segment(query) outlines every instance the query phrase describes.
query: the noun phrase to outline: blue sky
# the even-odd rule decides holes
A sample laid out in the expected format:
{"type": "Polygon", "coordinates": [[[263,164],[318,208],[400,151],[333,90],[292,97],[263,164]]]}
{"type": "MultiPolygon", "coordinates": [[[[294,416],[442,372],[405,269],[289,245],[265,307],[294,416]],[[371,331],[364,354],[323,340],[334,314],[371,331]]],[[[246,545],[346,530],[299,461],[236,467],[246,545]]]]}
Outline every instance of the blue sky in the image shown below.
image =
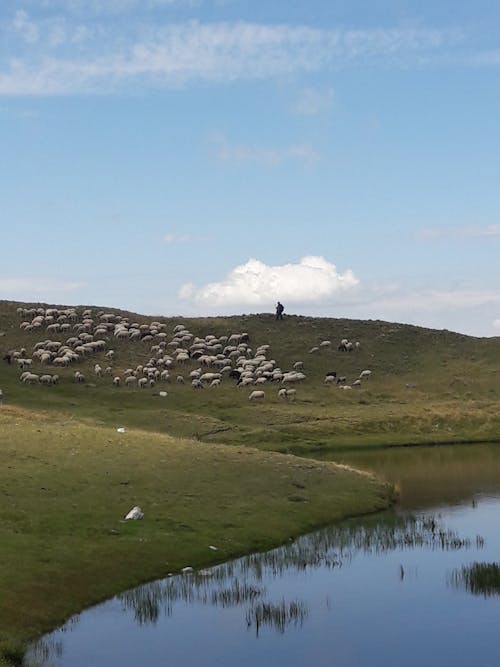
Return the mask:
{"type": "Polygon", "coordinates": [[[289,313],[397,321],[482,336],[500,335],[500,7],[499,2],[275,0],[4,0],[0,6],[0,222],[1,226],[0,299],[123,307],[143,314],[188,316],[270,312],[279,298],[289,313]]]}

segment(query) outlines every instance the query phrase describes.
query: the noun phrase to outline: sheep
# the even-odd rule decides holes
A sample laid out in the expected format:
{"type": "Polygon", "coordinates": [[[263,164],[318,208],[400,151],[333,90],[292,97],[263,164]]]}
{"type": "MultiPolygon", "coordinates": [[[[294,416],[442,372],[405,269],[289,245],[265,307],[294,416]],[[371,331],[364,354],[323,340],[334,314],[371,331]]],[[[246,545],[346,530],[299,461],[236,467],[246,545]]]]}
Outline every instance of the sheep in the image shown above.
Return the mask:
{"type": "Polygon", "coordinates": [[[308,353],[311,354],[315,353],[319,351],[319,347],[317,346],[315,346],[311,348],[308,353]]]}
{"type": "Polygon", "coordinates": [[[144,377],[137,379],[137,384],[139,388],[145,389],[148,383],[148,378],[144,377]]]}
{"type": "Polygon", "coordinates": [[[191,382],[191,386],[195,389],[202,389],[204,388],[203,384],[200,379],[196,378],[193,378],[191,382]]]}
{"type": "Polygon", "coordinates": [[[361,386],[361,381],[360,379],[356,379],[351,385],[351,387],[357,387],[361,386]]]}
{"type": "Polygon", "coordinates": [[[84,383],[85,381],[85,376],[79,371],[75,371],[74,378],[75,382],[80,383],[84,383]]]}
{"type": "Polygon", "coordinates": [[[262,390],[255,390],[251,392],[249,396],[249,400],[263,400],[265,397],[265,392],[262,390]]]}
{"type": "Polygon", "coordinates": [[[372,373],[372,371],[370,370],[364,370],[360,373],[359,378],[360,379],[366,379],[370,377],[372,373]]]}
{"type": "Polygon", "coordinates": [[[296,396],[296,389],[286,389],[286,396],[287,400],[294,400],[296,396]]]}
{"type": "Polygon", "coordinates": [[[336,379],[336,377],[331,375],[326,375],[324,381],[325,384],[331,384],[335,383],[336,379]]]}
{"type": "Polygon", "coordinates": [[[218,378],[214,378],[211,382],[209,386],[212,387],[219,387],[221,383],[221,380],[218,378]]]}
{"type": "Polygon", "coordinates": [[[23,372],[24,378],[22,379],[23,383],[30,384],[38,384],[40,379],[39,375],[28,372],[25,372],[24,374],[23,372]]]}
{"type": "Polygon", "coordinates": [[[119,385],[120,387],[121,378],[119,376],[115,376],[117,377],[114,377],[112,382],[114,386],[118,387],[119,385]]]}
{"type": "Polygon", "coordinates": [[[102,367],[98,364],[96,363],[94,367],[94,372],[97,377],[101,377],[102,373],[102,367]]]}
{"type": "Polygon", "coordinates": [[[304,362],[302,361],[298,361],[293,364],[293,368],[296,370],[302,370],[304,366],[304,362]]]}
{"type": "Polygon", "coordinates": [[[132,387],[133,385],[137,383],[137,378],[133,375],[130,375],[126,376],[124,381],[126,386],[128,387],[132,387]]]}
{"type": "Polygon", "coordinates": [[[176,379],[177,384],[181,385],[185,384],[185,381],[183,376],[182,375],[178,375],[176,379]]]}
{"type": "Polygon", "coordinates": [[[52,384],[52,375],[48,374],[44,374],[42,375],[41,375],[39,380],[40,382],[40,384],[48,385],[52,384]]]}
{"type": "Polygon", "coordinates": [[[287,396],[287,389],[285,388],[281,388],[278,392],[278,397],[286,400],[287,396]]]}

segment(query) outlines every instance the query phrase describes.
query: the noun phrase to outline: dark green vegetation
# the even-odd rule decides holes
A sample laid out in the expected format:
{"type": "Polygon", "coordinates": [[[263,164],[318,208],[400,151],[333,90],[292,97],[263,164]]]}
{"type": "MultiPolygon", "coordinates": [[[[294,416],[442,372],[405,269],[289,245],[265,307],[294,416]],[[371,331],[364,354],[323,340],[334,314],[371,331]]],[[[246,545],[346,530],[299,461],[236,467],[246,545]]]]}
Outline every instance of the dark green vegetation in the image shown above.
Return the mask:
{"type": "MultiPolygon", "coordinates": [[[[306,380],[296,385],[297,397],[292,403],[277,398],[278,385],[265,384],[266,400],[260,404],[247,400],[252,387],[238,388],[226,376],[220,387],[198,390],[172,383],[142,390],[112,387],[111,376],[94,377],[93,364],[108,365],[101,352],[70,368],[34,367],[33,372],[59,373],[59,386],[24,385],[19,381],[20,369],[0,361],[0,387],[6,396],[0,412],[0,550],[3,567],[0,576],[0,651],[13,659],[21,654],[26,640],[56,626],[72,613],[97,600],[188,565],[196,567],[283,542],[287,537],[342,518],[383,508],[391,502],[390,490],[370,477],[330,464],[282,455],[404,444],[500,440],[500,339],[480,339],[389,323],[293,317],[277,323],[270,314],[224,318],[153,318],[166,323],[169,336],[176,324],[182,323],[197,337],[247,331],[253,348],[269,343],[269,354],[284,371],[303,360],[306,380]],[[333,370],[353,382],[365,368],[373,373],[359,388],[344,390],[324,384],[325,372],[333,370]],[[121,522],[125,512],[138,503],[146,514],[143,522],[121,522]],[[342,338],[360,342],[360,349],[349,354],[335,349],[342,338]],[[85,373],[88,382],[77,385],[72,378],[76,368],[85,373]],[[323,340],[332,340],[331,348],[307,353],[323,340]],[[154,396],[164,388],[168,397],[154,396]]],[[[65,335],[20,330],[17,303],[0,302],[0,352],[25,347],[29,356],[35,343],[48,338],[65,341],[65,335]]],[[[110,336],[107,346],[115,350],[112,375],[122,375],[124,369],[147,361],[152,343],[119,341],[110,336]]],[[[185,375],[200,364],[192,362],[171,371],[185,375]]],[[[154,319],[121,312],[140,324],[154,319]]]]}
{"type": "Polygon", "coordinates": [[[463,587],[472,594],[487,597],[500,595],[500,563],[485,563],[475,562],[469,566],[465,566],[453,573],[451,580],[453,585],[457,587],[463,587]]]}

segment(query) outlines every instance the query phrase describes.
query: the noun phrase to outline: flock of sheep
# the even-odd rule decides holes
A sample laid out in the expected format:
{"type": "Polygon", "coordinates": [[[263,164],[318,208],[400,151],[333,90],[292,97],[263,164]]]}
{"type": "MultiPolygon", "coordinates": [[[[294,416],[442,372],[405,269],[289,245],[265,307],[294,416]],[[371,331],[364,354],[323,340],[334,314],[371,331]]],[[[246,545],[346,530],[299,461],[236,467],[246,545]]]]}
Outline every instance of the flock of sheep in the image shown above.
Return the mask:
{"type": "MultiPolygon", "coordinates": [[[[290,401],[296,398],[296,389],[288,386],[298,384],[306,379],[303,361],[297,360],[289,369],[282,369],[270,355],[270,346],[266,344],[250,347],[249,335],[244,332],[221,336],[209,334],[204,337],[195,336],[182,324],[177,324],[169,336],[166,324],[156,321],[146,324],[131,322],[128,318],[112,313],[87,309],[80,312],[75,308],[20,308],[16,309],[21,319],[20,328],[43,339],[35,342],[30,352],[23,348],[8,351],[3,358],[8,364],[16,364],[21,371],[20,380],[26,384],[55,385],[60,381],[59,373],[51,371],[87,362],[95,355],[100,355],[91,368],[92,379],[109,377],[112,385],[144,389],[171,382],[181,385],[189,382],[194,389],[217,388],[223,381],[232,380],[239,388],[250,387],[249,400],[263,400],[266,396],[264,387],[272,383],[280,385],[277,398],[290,401]],[[113,349],[113,340],[140,343],[142,352],[147,343],[149,357],[145,362],[117,373],[120,351],[113,349]]],[[[355,380],[349,384],[346,377],[332,371],[325,374],[324,384],[334,384],[343,389],[358,387],[371,376],[371,370],[363,370],[355,380]]],[[[343,352],[352,352],[360,349],[360,343],[342,339],[336,348],[343,352]]],[[[331,348],[332,342],[324,339],[318,346],[309,349],[309,355],[331,348]]],[[[89,379],[78,368],[73,375],[75,383],[84,383],[89,379]]]]}

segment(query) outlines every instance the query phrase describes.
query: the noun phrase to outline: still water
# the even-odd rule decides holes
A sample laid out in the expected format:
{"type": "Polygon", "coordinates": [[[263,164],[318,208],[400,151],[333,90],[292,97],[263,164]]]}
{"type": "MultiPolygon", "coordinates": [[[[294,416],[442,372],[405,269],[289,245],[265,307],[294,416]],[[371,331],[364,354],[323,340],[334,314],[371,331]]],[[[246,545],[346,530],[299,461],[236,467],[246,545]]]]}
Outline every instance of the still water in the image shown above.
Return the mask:
{"type": "Polygon", "coordinates": [[[64,627],[39,641],[27,654],[26,667],[121,667],[142,665],[178,667],[205,665],[248,666],[413,667],[498,667],[500,663],[500,590],[487,583],[472,587],[466,569],[474,563],[500,563],[500,446],[487,445],[405,449],[343,457],[342,461],[361,468],[373,470],[398,486],[401,501],[396,511],[362,520],[350,521],[302,537],[270,552],[248,556],[207,570],[180,575],[134,589],[74,617],[64,627]]]}

